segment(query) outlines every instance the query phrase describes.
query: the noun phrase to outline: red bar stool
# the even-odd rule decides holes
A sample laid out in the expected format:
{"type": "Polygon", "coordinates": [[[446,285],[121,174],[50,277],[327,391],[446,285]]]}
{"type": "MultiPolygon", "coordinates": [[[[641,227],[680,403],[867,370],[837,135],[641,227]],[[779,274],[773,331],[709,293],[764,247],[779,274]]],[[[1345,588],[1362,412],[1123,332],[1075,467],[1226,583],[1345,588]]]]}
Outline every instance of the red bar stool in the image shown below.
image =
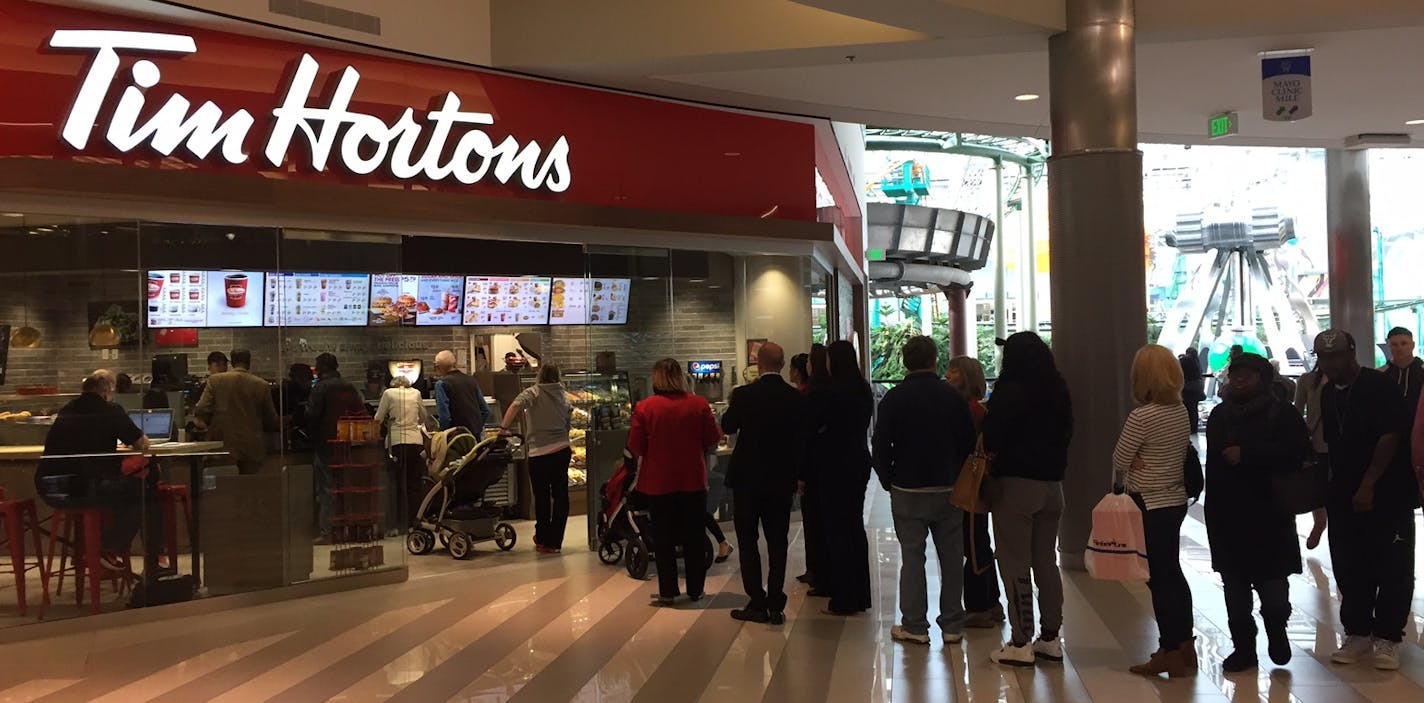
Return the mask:
{"type": "Polygon", "coordinates": [[[4,490],[0,488],[0,521],[9,549],[10,564],[15,578],[19,613],[22,617],[27,613],[26,590],[26,573],[32,569],[39,569],[43,594],[39,617],[43,618],[49,603],[49,569],[43,557],[38,518],[34,499],[4,500],[4,490]],[[33,536],[34,564],[26,564],[24,534],[27,530],[33,536]]]}
{"type": "Polygon", "coordinates": [[[160,482],[157,489],[162,511],[166,551],[170,567],[176,567],[178,552],[177,525],[177,509],[181,504],[186,528],[191,535],[192,526],[190,493],[188,485],[160,482]]]}
{"type": "Polygon", "coordinates": [[[86,509],[56,508],[53,513],[47,560],[47,568],[50,574],[58,577],[55,595],[61,595],[65,572],[74,572],[76,582],[76,604],[83,606],[84,577],[87,570],[92,613],[97,614],[101,612],[100,587],[105,571],[100,559],[102,527],[105,509],[86,509]],[[60,566],[56,571],[52,564],[59,546],[60,566]],[[79,546],[84,550],[82,558],[73,551],[79,546]]]}

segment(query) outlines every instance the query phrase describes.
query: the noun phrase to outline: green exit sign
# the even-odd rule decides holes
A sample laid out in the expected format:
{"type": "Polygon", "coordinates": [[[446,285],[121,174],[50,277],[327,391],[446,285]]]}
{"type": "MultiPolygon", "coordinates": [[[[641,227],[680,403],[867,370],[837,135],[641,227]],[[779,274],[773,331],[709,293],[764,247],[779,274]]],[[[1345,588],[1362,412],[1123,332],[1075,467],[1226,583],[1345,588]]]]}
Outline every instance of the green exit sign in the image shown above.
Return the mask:
{"type": "Polygon", "coordinates": [[[1212,139],[1216,139],[1238,134],[1238,114],[1235,112],[1228,112],[1215,115],[1209,118],[1208,127],[1208,137],[1212,139]]]}
{"type": "Polygon", "coordinates": [[[866,252],[866,258],[870,261],[884,261],[886,258],[886,252],[882,249],[871,249],[866,252]]]}

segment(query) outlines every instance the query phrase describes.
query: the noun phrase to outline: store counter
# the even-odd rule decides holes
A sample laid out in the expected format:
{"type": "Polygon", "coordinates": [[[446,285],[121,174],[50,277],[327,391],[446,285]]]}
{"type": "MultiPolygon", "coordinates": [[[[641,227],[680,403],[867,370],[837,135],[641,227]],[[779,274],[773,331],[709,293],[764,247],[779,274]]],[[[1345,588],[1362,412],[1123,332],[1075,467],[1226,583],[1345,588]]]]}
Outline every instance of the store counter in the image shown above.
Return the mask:
{"type": "MultiPolygon", "coordinates": [[[[159,457],[176,457],[217,452],[222,452],[223,446],[222,442],[216,441],[205,441],[201,442],[173,442],[155,445],[150,449],[149,454],[159,457]]],[[[39,461],[44,453],[44,447],[40,445],[23,445],[21,446],[0,446],[0,461],[39,461]]],[[[126,452],[119,452],[120,455],[126,455],[126,452]]]]}

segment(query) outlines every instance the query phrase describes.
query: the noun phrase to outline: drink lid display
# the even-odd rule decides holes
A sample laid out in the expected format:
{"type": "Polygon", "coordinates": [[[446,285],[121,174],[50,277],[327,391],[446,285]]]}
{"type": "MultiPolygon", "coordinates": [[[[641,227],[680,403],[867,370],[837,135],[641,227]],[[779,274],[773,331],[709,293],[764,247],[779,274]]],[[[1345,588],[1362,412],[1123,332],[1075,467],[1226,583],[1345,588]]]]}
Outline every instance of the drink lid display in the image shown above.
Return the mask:
{"type": "Polygon", "coordinates": [[[262,326],[263,305],[257,298],[266,274],[260,272],[184,270],[147,271],[146,284],[147,327],[152,328],[205,328],[262,326]]]}

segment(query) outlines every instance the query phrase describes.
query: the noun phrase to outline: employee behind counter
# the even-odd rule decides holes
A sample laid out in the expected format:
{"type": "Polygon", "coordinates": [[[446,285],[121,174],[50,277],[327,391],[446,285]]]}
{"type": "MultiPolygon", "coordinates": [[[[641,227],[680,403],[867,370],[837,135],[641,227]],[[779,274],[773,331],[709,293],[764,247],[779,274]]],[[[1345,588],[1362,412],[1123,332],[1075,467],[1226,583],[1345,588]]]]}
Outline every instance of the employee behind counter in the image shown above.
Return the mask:
{"type": "Polygon", "coordinates": [[[59,411],[46,439],[43,458],[35,476],[36,493],[52,508],[88,509],[99,508],[113,510],[113,518],[102,531],[101,560],[106,568],[117,571],[124,569],[118,555],[127,553],[142,521],[142,481],[125,475],[121,458],[82,457],[64,458],[64,456],[114,453],[118,441],[140,452],[149,450],[149,440],[112,398],[115,388],[115,375],[108,370],[97,370],[83,381],[81,395],[59,411]]]}

